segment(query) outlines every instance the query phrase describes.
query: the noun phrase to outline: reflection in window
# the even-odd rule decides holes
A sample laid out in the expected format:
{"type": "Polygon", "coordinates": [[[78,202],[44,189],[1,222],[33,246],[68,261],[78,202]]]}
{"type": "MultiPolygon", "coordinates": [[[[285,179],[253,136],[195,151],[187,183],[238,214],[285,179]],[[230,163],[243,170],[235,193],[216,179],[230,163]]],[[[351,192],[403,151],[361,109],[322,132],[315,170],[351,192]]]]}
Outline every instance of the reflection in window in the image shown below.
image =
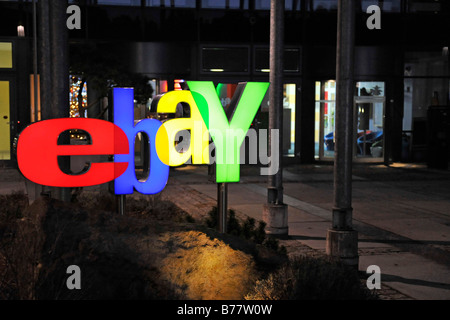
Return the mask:
{"type": "Polygon", "coordinates": [[[335,80],[331,80],[327,81],[316,81],[315,98],[315,157],[320,159],[325,158],[334,158],[334,145],[335,141],[334,137],[335,119],[335,114],[336,84],[335,80]]]}
{"type": "Polygon", "coordinates": [[[356,87],[357,90],[356,95],[359,96],[384,96],[384,82],[377,82],[371,81],[369,82],[357,82],[356,87]]]}
{"type": "Polygon", "coordinates": [[[70,117],[87,117],[87,87],[86,82],[82,82],[81,78],[76,76],[70,76],[70,91],[69,95],[70,107],[70,117]],[[81,93],[81,99],[79,98],[81,93]],[[81,103],[81,109],[80,106],[80,101],[81,103]]]}

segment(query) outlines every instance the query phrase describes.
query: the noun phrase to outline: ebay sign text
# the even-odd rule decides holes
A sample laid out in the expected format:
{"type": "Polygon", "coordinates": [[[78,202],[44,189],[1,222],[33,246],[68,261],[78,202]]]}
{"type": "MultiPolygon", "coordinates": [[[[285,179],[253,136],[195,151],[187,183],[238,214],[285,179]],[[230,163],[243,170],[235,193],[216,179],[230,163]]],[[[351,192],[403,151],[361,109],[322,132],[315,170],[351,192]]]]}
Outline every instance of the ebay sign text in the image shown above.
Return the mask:
{"type": "Polygon", "coordinates": [[[38,184],[56,187],[79,187],[96,185],[115,180],[114,189],[116,194],[132,194],[135,190],[144,194],[153,194],[161,192],[167,183],[169,172],[169,166],[178,166],[190,160],[192,164],[209,164],[210,159],[209,136],[215,144],[216,182],[238,182],[240,178],[240,148],[269,86],[268,82],[254,82],[240,83],[232,100],[229,112],[225,113],[213,83],[205,81],[187,81],[188,90],[174,91],[163,94],[157,103],[157,113],[175,113],[177,105],[181,103],[189,104],[191,112],[189,118],[177,118],[168,120],[163,123],[156,119],[144,119],[134,124],[134,90],[130,88],[113,88],[114,123],[98,119],[78,118],[66,118],[46,120],[31,124],[20,134],[17,151],[19,169],[26,178],[38,184]],[[90,163],[88,169],[79,174],[69,174],[62,172],[58,164],[58,156],[75,156],[78,155],[113,155],[113,162],[90,163]],[[139,132],[148,136],[150,164],[148,178],[144,181],[138,180],[135,175],[134,148],[135,137],[139,132]],[[58,145],[58,139],[62,132],[75,129],[82,130],[90,135],[90,145],[58,145]],[[189,147],[184,153],[178,152],[174,143],[177,133],[184,130],[190,131],[189,147]]]}

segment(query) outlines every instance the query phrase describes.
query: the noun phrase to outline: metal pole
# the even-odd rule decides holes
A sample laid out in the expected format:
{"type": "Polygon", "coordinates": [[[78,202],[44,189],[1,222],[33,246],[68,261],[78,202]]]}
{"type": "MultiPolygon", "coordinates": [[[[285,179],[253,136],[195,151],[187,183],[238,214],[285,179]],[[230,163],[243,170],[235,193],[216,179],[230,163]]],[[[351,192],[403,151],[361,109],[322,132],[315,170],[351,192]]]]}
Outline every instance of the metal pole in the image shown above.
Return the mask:
{"type": "Polygon", "coordinates": [[[218,195],[217,193],[218,201],[218,222],[219,232],[224,233],[228,232],[227,231],[227,203],[228,187],[227,183],[219,183],[217,184],[218,188],[218,195]]]}
{"type": "Polygon", "coordinates": [[[37,64],[38,66],[37,39],[37,17],[36,0],[33,0],[33,59],[34,81],[34,122],[37,122],[39,120],[38,113],[39,115],[38,100],[38,69],[37,64]]]}
{"type": "MultiPolygon", "coordinates": [[[[40,36],[39,49],[40,56],[39,60],[40,82],[41,119],[63,118],[69,116],[69,84],[68,49],[68,31],[66,25],[66,18],[67,0],[49,1],[51,0],[40,0],[37,2],[39,21],[39,32],[40,36]]],[[[51,196],[64,201],[70,201],[71,193],[71,188],[50,188],[51,196]]],[[[65,172],[70,172],[70,160],[66,158],[60,162],[61,169],[65,172]]],[[[69,135],[63,135],[63,140],[59,142],[65,144],[70,144],[69,135]]]]}
{"type": "Polygon", "coordinates": [[[269,176],[268,203],[283,204],[283,180],[281,166],[281,157],[283,150],[282,146],[283,136],[281,128],[283,124],[283,64],[284,42],[284,1],[280,1],[272,0],[270,6],[270,74],[269,78],[270,83],[269,92],[269,130],[279,130],[278,141],[272,141],[272,136],[269,131],[269,151],[274,143],[278,148],[279,164],[279,171],[274,175],[269,176]]]}
{"type": "Polygon", "coordinates": [[[41,119],[45,120],[53,118],[51,112],[49,105],[51,98],[51,94],[52,86],[50,70],[51,70],[50,38],[50,28],[49,23],[50,19],[49,10],[49,0],[42,0],[37,2],[38,9],[39,25],[38,23],[40,41],[39,42],[39,60],[40,82],[41,119]]]}
{"type": "Polygon", "coordinates": [[[357,234],[352,227],[352,171],[353,149],[353,113],[354,79],[353,72],[355,17],[355,2],[351,0],[339,0],[338,7],[337,43],[336,72],[336,107],[335,142],[334,175],[334,207],[332,211],[332,227],[327,234],[327,254],[336,257],[348,265],[358,266],[357,239],[357,234]]]}
{"type": "Polygon", "coordinates": [[[120,215],[124,215],[126,203],[126,195],[119,195],[117,198],[118,204],[117,206],[118,212],[120,215]]]}
{"type": "Polygon", "coordinates": [[[52,69],[52,81],[53,91],[51,104],[53,111],[53,116],[57,118],[69,117],[69,71],[68,48],[68,30],[66,26],[66,22],[67,16],[66,12],[68,4],[66,0],[50,1],[50,12],[51,18],[50,22],[52,69]]]}
{"type": "Polygon", "coordinates": [[[283,120],[283,73],[284,62],[283,58],[284,50],[284,1],[276,0],[271,0],[270,21],[270,66],[269,109],[269,150],[277,150],[277,155],[271,154],[272,161],[278,161],[279,167],[277,172],[273,175],[269,175],[268,182],[268,195],[267,202],[263,207],[263,219],[266,224],[265,230],[267,234],[279,237],[286,237],[288,233],[287,206],[283,202],[282,169],[282,146],[283,136],[282,132],[283,120]],[[278,139],[272,140],[271,130],[278,130],[278,139]],[[274,160],[275,156],[279,159],[274,160]]]}
{"type": "MultiPolygon", "coordinates": [[[[68,117],[70,108],[69,97],[69,80],[68,37],[68,30],[66,26],[66,22],[67,16],[66,12],[68,4],[67,0],[50,1],[50,12],[51,18],[50,23],[52,68],[51,72],[53,81],[52,86],[53,88],[51,104],[52,112],[54,118],[63,118],[68,117]]],[[[57,188],[55,191],[59,193],[58,198],[64,201],[70,201],[71,197],[71,188],[57,188]]],[[[60,166],[63,171],[70,172],[70,157],[65,157],[61,159],[60,166]]],[[[63,139],[62,144],[70,144],[70,135],[68,133],[61,135],[60,139],[63,139]]]]}
{"type": "Polygon", "coordinates": [[[283,109],[283,64],[284,42],[284,1],[271,0],[270,27],[270,69],[269,106],[269,130],[279,130],[278,141],[272,141],[272,136],[269,131],[269,145],[268,150],[272,150],[273,143],[278,148],[279,164],[279,171],[274,175],[269,176],[268,203],[279,204],[283,204],[282,165],[281,161],[282,153],[282,145],[283,137],[282,133],[283,109]]]}
{"type": "Polygon", "coordinates": [[[354,0],[339,0],[338,23],[337,57],[336,82],[336,126],[335,130],[336,134],[335,142],[336,146],[334,168],[334,205],[337,210],[334,211],[333,227],[337,229],[351,229],[352,225],[352,175],[353,133],[353,106],[354,88],[353,78],[354,34],[354,0]]]}

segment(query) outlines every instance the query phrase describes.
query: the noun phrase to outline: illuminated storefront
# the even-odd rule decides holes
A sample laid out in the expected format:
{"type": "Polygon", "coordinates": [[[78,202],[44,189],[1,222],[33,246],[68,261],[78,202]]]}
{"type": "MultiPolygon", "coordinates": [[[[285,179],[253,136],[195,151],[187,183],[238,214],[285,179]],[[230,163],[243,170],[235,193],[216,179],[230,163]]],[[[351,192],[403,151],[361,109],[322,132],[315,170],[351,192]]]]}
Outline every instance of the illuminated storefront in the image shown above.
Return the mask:
{"type": "MultiPolygon", "coordinates": [[[[354,156],[356,161],[375,161],[379,162],[383,161],[384,144],[383,140],[385,108],[384,82],[356,82],[354,102],[353,108],[354,112],[353,116],[354,122],[353,126],[354,130],[354,156]]],[[[336,94],[336,84],[334,80],[327,81],[317,81],[315,95],[316,102],[315,111],[315,158],[319,160],[334,160],[335,142],[334,132],[335,128],[336,94]]]]}

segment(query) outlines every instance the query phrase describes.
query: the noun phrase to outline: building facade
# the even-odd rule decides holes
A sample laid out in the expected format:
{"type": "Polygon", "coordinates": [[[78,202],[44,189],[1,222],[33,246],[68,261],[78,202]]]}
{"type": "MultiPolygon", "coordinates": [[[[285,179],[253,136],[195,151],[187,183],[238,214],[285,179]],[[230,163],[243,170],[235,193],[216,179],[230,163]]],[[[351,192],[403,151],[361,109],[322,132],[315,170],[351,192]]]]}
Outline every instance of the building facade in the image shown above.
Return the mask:
{"type": "MultiPolygon", "coordinates": [[[[147,77],[153,90],[153,95],[175,89],[185,80],[206,80],[215,82],[224,108],[230,102],[238,81],[269,81],[269,60],[270,0],[72,0],[69,4],[77,4],[81,10],[81,28],[69,30],[71,69],[79,73],[75,61],[83,61],[80,57],[97,58],[105,76],[117,69],[147,77]]],[[[355,33],[355,52],[354,145],[354,159],[359,162],[426,161],[436,166],[445,166],[448,162],[449,124],[448,117],[450,82],[449,58],[450,2],[422,0],[362,0],[357,2],[355,33]],[[365,11],[371,4],[380,7],[380,29],[368,29],[367,20],[374,13],[365,11]]],[[[310,163],[333,160],[334,142],[337,0],[285,0],[283,145],[285,163],[310,163]]],[[[14,139],[27,124],[34,120],[33,41],[32,33],[33,11],[32,1],[0,1],[0,114],[1,127],[0,162],[14,163],[14,139]],[[18,25],[24,26],[24,36],[18,33],[18,25]]],[[[254,123],[255,128],[267,128],[268,108],[266,96],[254,123]]],[[[87,80],[87,106],[101,94],[97,88],[87,80]]],[[[137,111],[137,118],[146,116],[151,111],[151,97],[143,111],[137,111]]],[[[94,116],[102,112],[101,102],[86,112],[94,116]]]]}

